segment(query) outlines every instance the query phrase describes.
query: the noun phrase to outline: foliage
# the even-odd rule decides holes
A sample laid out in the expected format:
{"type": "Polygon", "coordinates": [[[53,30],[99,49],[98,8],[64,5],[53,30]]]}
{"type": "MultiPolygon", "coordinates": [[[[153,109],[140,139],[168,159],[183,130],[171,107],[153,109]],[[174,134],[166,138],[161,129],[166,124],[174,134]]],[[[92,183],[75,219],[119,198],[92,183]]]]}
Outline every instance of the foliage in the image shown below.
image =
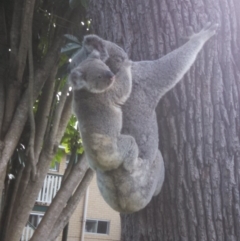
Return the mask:
{"type": "Polygon", "coordinates": [[[69,154],[69,153],[73,152],[74,149],[76,149],[78,154],[82,154],[84,150],[82,145],[82,141],[80,137],[79,132],[77,128],[77,120],[75,116],[73,115],[72,115],[69,121],[61,142],[61,146],[59,147],[57,152],[54,158],[51,163],[51,166],[54,166],[56,162],[59,163],[61,162],[65,154],[69,154]]]}

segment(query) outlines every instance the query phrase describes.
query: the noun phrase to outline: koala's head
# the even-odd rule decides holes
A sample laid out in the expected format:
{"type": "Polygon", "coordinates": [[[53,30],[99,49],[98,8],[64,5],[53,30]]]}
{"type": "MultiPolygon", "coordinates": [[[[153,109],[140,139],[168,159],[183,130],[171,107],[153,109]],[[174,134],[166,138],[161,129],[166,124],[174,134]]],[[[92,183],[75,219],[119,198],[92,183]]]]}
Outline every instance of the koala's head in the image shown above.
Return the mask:
{"type": "Polygon", "coordinates": [[[94,50],[98,52],[99,53],[99,57],[104,63],[109,57],[109,55],[104,42],[103,39],[102,39],[96,35],[87,35],[86,37],[85,35],[83,42],[83,46],[85,49],[86,54],[88,54],[88,55],[94,52],[94,50]]]}
{"type": "Polygon", "coordinates": [[[101,93],[105,91],[113,84],[115,77],[114,75],[106,64],[100,59],[99,55],[95,55],[96,53],[93,54],[89,56],[86,60],[81,63],[75,68],[72,70],[69,76],[69,80],[71,87],[72,85],[73,90],[76,90],[85,89],[92,93],[101,93]]]}
{"type": "Polygon", "coordinates": [[[95,51],[97,51],[99,53],[99,57],[104,63],[109,57],[104,41],[102,39],[96,35],[89,35],[85,36],[82,43],[82,47],[72,58],[72,60],[69,66],[70,71],[83,61],[87,59],[89,55],[90,55],[95,51]]]}

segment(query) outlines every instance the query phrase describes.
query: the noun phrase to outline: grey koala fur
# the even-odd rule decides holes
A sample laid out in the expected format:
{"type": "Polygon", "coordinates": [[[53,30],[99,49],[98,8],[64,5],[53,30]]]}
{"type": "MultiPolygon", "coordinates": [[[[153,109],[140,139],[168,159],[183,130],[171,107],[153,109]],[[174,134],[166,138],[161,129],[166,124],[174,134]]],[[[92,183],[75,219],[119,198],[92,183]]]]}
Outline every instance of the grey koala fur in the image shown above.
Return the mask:
{"type": "MultiPolygon", "coordinates": [[[[208,24],[203,30],[196,34],[193,34],[185,44],[163,57],[153,61],[141,61],[132,63],[132,92],[126,102],[122,107],[123,115],[123,122],[122,133],[133,136],[135,139],[139,149],[139,156],[138,161],[134,166],[132,171],[128,171],[121,165],[116,169],[108,171],[99,170],[96,172],[99,190],[107,203],[114,209],[120,212],[129,213],[137,211],[145,207],[150,201],[152,197],[160,192],[164,179],[164,165],[162,156],[158,148],[159,141],[158,136],[158,127],[155,109],[161,97],[176,85],[181,80],[185,73],[189,70],[203,46],[216,32],[218,24],[208,24]]],[[[113,72],[119,69],[124,59],[127,59],[126,53],[120,47],[113,43],[102,39],[95,35],[89,35],[84,37],[82,49],[73,57],[72,68],[84,59],[94,50],[99,51],[101,59],[106,62],[113,72]]]]}
{"type": "Polygon", "coordinates": [[[108,66],[94,53],[72,70],[69,76],[69,81],[73,89],[74,96],[73,107],[75,113],[79,121],[79,128],[80,130],[86,157],[92,169],[104,171],[115,169],[117,169],[122,163],[126,169],[130,171],[138,156],[138,147],[134,138],[128,135],[122,135],[120,134],[122,127],[122,114],[121,105],[123,105],[131,93],[132,86],[131,61],[127,60],[123,62],[121,67],[115,76],[110,70],[108,66]]]}

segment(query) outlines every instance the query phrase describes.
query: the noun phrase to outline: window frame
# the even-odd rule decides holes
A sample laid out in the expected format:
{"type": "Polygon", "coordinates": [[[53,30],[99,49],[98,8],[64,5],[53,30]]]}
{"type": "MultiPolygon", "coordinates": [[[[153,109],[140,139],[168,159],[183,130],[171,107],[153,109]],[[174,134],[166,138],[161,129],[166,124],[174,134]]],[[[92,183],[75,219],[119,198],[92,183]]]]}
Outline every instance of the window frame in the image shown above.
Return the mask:
{"type": "Polygon", "coordinates": [[[31,212],[29,215],[28,222],[34,227],[37,228],[41,221],[45,213],[31,212]],[[30,218],[31,214],[33,216],[37,216],[37,226],[35,227],[35,225],[30,222],[30,218]]]}
{"type": "Polygon", "coordinates": [[[100,235],[109,235],[110,231],[110,220],[98,219],[87,218],[85,224],[85,228],[84,232],[87,234],[100,235]],[[96,232],[88,232],[86,229],[87,220],[88,221],[93,221],[97,222],[96,231],[96,232]],[[98,224],[99,220],[101,222],[106,222],[107,224],[107,232],[105,233],[98,233],[97,231],[98,229],[98,224]]]}
{"type": "Polygon", "coordinates": [[[49,171],[52,172],[59,172],[60,163],[56,162],[55,163],[55,164],[52,168],[51,166],[50,164],[49,171]]]}

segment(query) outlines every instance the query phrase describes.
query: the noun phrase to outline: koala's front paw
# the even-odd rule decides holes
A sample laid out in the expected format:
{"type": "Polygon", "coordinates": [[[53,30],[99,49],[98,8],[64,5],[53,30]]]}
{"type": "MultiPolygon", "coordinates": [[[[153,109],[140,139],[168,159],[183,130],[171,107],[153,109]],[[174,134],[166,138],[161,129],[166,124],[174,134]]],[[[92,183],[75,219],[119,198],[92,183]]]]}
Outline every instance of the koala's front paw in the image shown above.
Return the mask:
{"type": "Polygon", "coordinates": [[[194,39],[202,40],[201,41],[205,42],[212,37],[212,36],[216,34],[217,30],[218,30],[219,24],[215,23],[213,24],[209,22],[208,22],[204,28],[198,33],[194,34],[191,38],[191,39],[195,38],[194,39]]]}
{"type": "Polygon", "coordinates": [[[206,26],[198,33],[200,34],[204,34],[204,33],[211,37],[212,36],[216,34],[219,27],[219,24],[218,23],[214,23],[214,24],[210,22],[208,22],[206,26]]]}

